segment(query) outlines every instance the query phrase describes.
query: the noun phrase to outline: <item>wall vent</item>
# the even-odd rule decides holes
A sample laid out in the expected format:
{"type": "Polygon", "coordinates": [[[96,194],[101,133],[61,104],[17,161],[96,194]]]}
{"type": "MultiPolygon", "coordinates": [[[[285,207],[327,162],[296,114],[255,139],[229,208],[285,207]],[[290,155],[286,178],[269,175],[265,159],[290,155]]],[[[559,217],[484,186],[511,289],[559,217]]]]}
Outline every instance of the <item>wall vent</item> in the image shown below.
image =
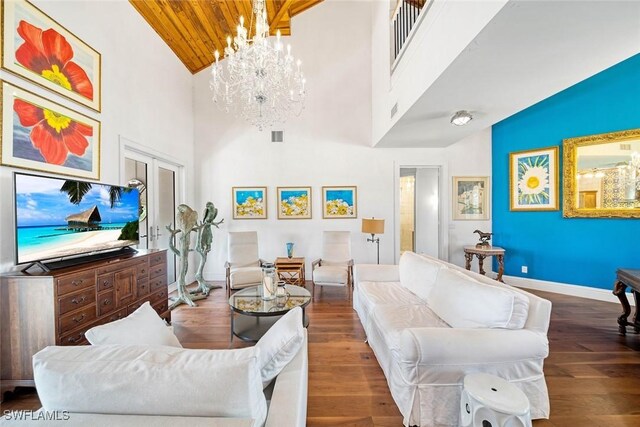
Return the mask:
{"type": "Polygon", "coordinates": [[[631,151],[631,144],[629,143],[621,143],[620,146],[620,150],[625,151],[631,151]]]}
{"type": "Polygon", "coordinates": [[[284,136],[283,131],[272,131],[271,134],[271,142],[284,142],[284,136]]]}
{"type": "Polygon", "coordinates": [[[396,114],[398,110],[398,106],[397,101],[392,108],[391,111],[391,118],[393,118],[395,114],[396,114]]]}

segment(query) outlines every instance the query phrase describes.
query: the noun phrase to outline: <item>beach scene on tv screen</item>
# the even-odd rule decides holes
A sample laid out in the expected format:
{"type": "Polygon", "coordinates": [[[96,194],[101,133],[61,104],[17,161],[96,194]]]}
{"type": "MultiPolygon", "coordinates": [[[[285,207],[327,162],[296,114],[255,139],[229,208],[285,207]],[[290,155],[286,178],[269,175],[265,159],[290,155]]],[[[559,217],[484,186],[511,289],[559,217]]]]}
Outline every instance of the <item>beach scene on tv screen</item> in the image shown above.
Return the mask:
{"type": "Polygon", "coordinates": [[[17,258],[18,264],[134,245],[138,243],[138,221],[139,197],[137,189],[64,179],[15,174],[16,202],[17,258]]]}

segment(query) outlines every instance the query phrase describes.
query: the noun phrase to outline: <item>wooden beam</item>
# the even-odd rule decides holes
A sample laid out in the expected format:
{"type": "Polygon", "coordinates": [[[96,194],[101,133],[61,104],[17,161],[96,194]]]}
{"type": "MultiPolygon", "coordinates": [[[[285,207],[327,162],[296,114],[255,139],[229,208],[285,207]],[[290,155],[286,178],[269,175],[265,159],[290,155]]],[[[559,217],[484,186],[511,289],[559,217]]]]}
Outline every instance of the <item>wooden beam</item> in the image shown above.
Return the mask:
{"type": "Polygon", "coordinates": [[[278,24],[283,17],[287,14],[289,8],[293,1],[294,0],[285,0],[285,1],[281,7],[278,11],[270,24],[269,31],[269,33],[271,33],[277,28],[278,24]]]}

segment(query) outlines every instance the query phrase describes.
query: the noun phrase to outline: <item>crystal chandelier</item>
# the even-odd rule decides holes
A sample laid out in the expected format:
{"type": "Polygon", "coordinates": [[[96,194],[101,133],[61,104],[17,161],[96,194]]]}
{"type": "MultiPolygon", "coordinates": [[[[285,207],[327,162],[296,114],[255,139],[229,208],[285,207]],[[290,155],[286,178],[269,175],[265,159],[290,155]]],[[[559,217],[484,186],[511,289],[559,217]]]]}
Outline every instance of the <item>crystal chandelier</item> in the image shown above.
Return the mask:
{"type": "Polygon", "coordinates": [[[232,39],[229,35],[224,52],[226,60],[226,71],[220,60],[219,51],[214,52],[215,61],[212,66],[210,87],[213,92],[213,101],[227,112],[234,110],[260,130],[283,121],[292,113],[299,115],[304,106],[306,80],[301,70],[301,60],[295,61],[291,53],[291,45],[287,46],[285,54],[279,29],[275,41],[269,40],[269,26],[267,19],[265,0],[253,0],[253,21],[255,21],[255,34],[253,39],[247,38],[251,31],[251,23],[248,29],[244,27],[244,18],[240,16],[240,23],[237,27],[237,35],[232,39]]]}

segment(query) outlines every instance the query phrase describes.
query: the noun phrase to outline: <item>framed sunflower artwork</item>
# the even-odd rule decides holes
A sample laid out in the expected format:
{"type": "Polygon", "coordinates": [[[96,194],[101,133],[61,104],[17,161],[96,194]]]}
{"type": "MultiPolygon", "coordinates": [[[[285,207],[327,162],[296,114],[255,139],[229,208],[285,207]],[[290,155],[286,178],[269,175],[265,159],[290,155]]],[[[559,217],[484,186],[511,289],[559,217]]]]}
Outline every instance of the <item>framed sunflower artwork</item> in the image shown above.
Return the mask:
{"type": "Polygon", "coordinates": [[[322,186],[323,200],[323,218],[328,219],[357,218],[357,186],[322,186]]]}
{"type": "Polygon", "coordinates": [[[0,163],[4,165],[46,172],[100,180],[100,122],[75,111],[5,82],[0,81],[0,116],[2,121],[1,138],[0,163]]]}
{"type": "Polygon", "coordinates": [[[544,148],[510,153],[510,211],[551,211],[559,209],[558,147],[544,148]]]}
{"type": "Polygon", "coordinates": [[[311,187],[277,187],[278,211],[278,219],[312,219],[312,200],[311,187]]]}
{"type": "Polygon", "coordinates": [[[233,219],[267,219],[267,187],[233,187],[232,191],[233,219]]]}
{"type": "Polygon", "coordinates": [[[101,55],[64,27],[30,3],[24,0],[2,0],[2,68],[99,112],[101,108],[101,55]]]}

